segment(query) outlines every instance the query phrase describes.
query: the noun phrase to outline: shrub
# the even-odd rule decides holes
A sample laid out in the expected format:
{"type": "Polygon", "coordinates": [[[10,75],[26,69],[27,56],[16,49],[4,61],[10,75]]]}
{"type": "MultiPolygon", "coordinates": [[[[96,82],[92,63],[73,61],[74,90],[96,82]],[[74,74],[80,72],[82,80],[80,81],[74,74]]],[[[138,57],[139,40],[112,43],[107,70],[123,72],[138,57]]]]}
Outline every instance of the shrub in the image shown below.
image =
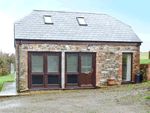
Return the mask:
{"type": "Polygon", "coordinates": [[[146,96],[145,99],[150,99],[150,96],[146,96]]]}
{"type": "Polygon", "coordinates": [[[0,76],[2,76],[2,68],[0,68],[0,76]]]}
{"type": "Polygon", "coordinates": [[[5,75],[7,75],[7,69],[6,68],[2,68],[2,73],[3,77],[5,75]]]}
{"type": "Polygon", "coordinates": [[[9,74],[10,72],[10,67],[11,69],[10,63],[6,62],[3,64],[3,68],[2,72],[3,76],[9,74]]]}
{"type": "MultiPolygon", "coordinates": [[[[12,54],[2,52],[1,50],[0,53],[0,68],[4,68],[1,73],[1,70],[0,73],[0,77],[2,72],[2,75],[6,75],[10,73],[11,69],[11,63],[15,64],[15,54],[12,53],[12,54]]],[[[14,64],[14,66],[15,66],[15,65],[14,64]]],[[[16,67],[15,68],[16,70],[16,67]]]]}

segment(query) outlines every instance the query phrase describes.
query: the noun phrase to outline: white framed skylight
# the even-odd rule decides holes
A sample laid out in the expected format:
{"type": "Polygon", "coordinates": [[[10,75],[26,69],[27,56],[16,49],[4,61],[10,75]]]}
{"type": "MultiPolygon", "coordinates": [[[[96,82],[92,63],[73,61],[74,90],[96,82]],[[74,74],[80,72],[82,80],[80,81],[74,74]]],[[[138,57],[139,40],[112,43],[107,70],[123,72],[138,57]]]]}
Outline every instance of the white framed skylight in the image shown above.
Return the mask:
{"type": "Polygon", "coordinates": [[[44,20],[45,24],[53,24],[51,17],[52,16],[46,15],[44,15],[44,20]]]}
{"type": "Polygon", "coordinates": [[[86,21],[85,23],[84,17],[77,17],[77,20],[80,26],[81,25],[87,26],[86,21]]]}

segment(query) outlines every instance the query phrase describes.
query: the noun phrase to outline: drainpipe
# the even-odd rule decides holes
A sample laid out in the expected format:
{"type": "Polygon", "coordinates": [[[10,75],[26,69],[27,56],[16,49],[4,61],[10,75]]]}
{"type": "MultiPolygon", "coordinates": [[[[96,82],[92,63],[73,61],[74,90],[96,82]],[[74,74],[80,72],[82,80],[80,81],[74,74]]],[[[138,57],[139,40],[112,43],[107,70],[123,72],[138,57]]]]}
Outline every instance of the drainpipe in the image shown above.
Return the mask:
{"type": "Polygon", "coordinates": [[[18,69],[18,90],[20,93],[20,45],[22,44],[22,40],[21,40],[18,46],[18,66],[19,64],[18,69]]]}

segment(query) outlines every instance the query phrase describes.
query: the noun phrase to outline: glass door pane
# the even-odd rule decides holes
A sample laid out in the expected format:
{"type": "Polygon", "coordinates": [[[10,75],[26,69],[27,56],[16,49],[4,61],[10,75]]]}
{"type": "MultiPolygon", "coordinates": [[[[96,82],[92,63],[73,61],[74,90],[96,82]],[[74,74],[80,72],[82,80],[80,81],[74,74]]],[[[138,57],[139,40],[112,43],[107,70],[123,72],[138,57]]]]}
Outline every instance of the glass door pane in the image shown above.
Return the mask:
{"type": "Polygon", "coordinates": [[[55,88],[53,87],[58,88],[60,87],[60,54],[58,53],[47,53],[47,75],[46,73],[47,78],[46,83],[47,81],[46,85],[47,83],[47,87],[51,88],[55,88]]]}
{"type": "Polygon", "coordinates": [[[49,76],[48,77],[48,84],[60,84],[58,83],[59,79],[59,75],[51,75],[49,76]]]}
{"type": "Polygon", "coordinates": [[[77,75],[67,75],[67,83],[78,83],[78,80],[77,75]]]}
{"type": "Polygon", "coordinates": [[[32,75],[32,84],[35,85],[43,85],[43,76],[34,75],[33,77],[32,75]]]}
{"type": "Polygon", "coordinates": [[[78,72],[78,55],[76,54],[67,54],[67,72],[78,72]]]}
{"type": "Polygon", "coordinates": [[[127,54],[127,74],[126,81],[131,81],[131,54],[127,54]]]}
{"type": "Polygon", "coordinates": [[[82,66],[81,64],[82,72],[91,72],[92,66],[92,56],[90,55],[91,56],[87,55],[82,55],[81,58],[81,62],[82,66]]]}
{"type": "Polygon", "coordinates": [[[59,72],[59,56],[57,55],[48,55],[48,59],[47,68],[48,72],[59,72]]]}
{"type": "Polygon", "coordinates": [[[131,54],[123,54],[123,58],[122,67],[122,80],[127,81],[131,81],[131,54]]]}
{"type": "Polygon", "coordinates": [[[32,55],[32,72],[43,72],[43,55],[32,55]]]}

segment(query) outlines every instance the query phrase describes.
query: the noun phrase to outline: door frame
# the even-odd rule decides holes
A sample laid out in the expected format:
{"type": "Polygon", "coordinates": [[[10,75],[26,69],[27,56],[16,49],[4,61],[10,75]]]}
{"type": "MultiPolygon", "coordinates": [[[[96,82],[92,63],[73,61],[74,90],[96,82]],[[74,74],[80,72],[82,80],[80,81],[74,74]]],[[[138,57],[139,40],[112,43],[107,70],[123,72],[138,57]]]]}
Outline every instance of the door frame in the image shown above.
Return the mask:
{"type": "Polygon", "coordinates": [[[79,59],[80,59],[79,56],[79,52],[65,52],[65,88],[68,87],[79,87],[79,65],[80,65],[79,62],[80,64],[79,59]],[[78,72],[67,72],[67,54],[77,54],[78,56],[78,66],[77,70],[78,72]],[[71,84],[67,84],[67,74],[76,75],[77,75],[77,81],[78,83],[71,84]]]}
{"type": "Polygon", "coordinates": [[[47,55],[52,54],[52,55],[55,54],[59,54],[59,78],[58,77],[59,81],[59,88],[61,88],[61,59],[62,55],[61,52],[57,52],[51,51],[53,52],[49,51],[28,51],[28,88],[31,89],[35,89],[37,88],[42,89],[46,88],[47,90],[47,88],[52,89],[56,88],[54,87],[53,86],[56,86],[54,85],[48,85],[46,81],[48,80],[48,75],[54,74],[58,74],[58,73],[50,72],[52,73],[47,73],[47,55]],[[41,72],[35,72],[33,73],[31,72],[32,68],[31,59],[32,61],[31,56],[33,54],[42,54],[43,56],[43,73],[41,72]],[[38,74],[36,75],[42,74],[43,76],[43,84],[42,86],[38,85],[40,86],[36,86],[32,85],[32,75],[30,75],[31,73],[35,75],[38,74]],[[52,86],[53,87],[51,87],[48,86],[52,86]]]}
{"type": "MultiPolygon", "coordinates": [[[[122,65],[123,63],[123,54],[131,54],[131,77],[130,81],[123,81],[122,79],[122,84],[129,83],[133,83],[132,80],[133,74],[132,76],[133,66],[133,53],[131,52],[123,52],[122,55],[122,65]]],[[[123,72],[123,68],[122,66],[122,70],[123,72]]]]}
{"type": "MultiPolygon", "coordinates": [[[[79,65],[80,69],[79,75],[81,76],[85,76],[85,84],[81,84],[80,82],[80,87],[82,85],[83,86],[87,86],[87,76],[92,75],[92,85],[94,85],[93,78],[94,80],[93,75],[94,77],[93,72],[92,70],[96,69],[94,67],[94,62],[93,57],[94,55],[90,53],[81,53],[79,54],[80,58],[80,67],[79,65]],[[92,56],[92,68],[91,66],[92,69],[90,73],[88,74],[84,74],[86,73],[82,72],[82,56],[84,56],[84,55],[88,56],[92,56]]],[[[89,85],[89,84],[88,83],[88,85],[89,85]]],[[[90,86],[91,86],[91,85],[90,84],[90,86]]]]}
{"type": "Polygon", "coordinates": [[[46,53],[45,58],[45,63],[46,67],[45,71],[46,75],[46,79],[48,80],[48,76],[53,75],[58,75],[59,76],[58,79],[58,85],[54,85],[55,84],[51,85],[47,83],[49,82],[45,82],[48,84],[46,84],[47,88],[56,88],[54,87],[58,88],[59,85],[59,88],[61,88],[61,52],[46,52],[45,55],[46,53]],[[47,67],[47,62],[48,64],[47,60],[48,62],[48,57],[47,56],[50,55],[58,55],[59,57],[59,69],[58,67],[59,71],[60,72],[48,72],[47,67]]]}
{"type": "Polygon", "coordinates": [[[81,54],[91,54],[92,56],[92,65],[93,69],[92,80],[93,86],[96,87],[96,52],[65,52],[65,87],[80,87],[80,82],[79,84],[80,80],[79,82],[79,77],[81,70],[81,54]],[[67,54],[78,54],[78,72],[67,72],[67,54]],[[67,74],[77,75],[78,83],[76,84],[69,84],[71,85],[67,84],[67,74]]]}
{"type": "Polygon", "coordinates": [[[39,87],[37,88],[44,88],[45,86],[45,81],[44,83],[45,78],[44,74],[45,72],[44,67],[45,69],[44,61],[44,57],[45,57],[44,53],[38,52],[38,54],[42,54],[43,56],[43,72],[36,72],[32,73],[31,70],[32,70],[31,61],[32,61],[31,54],[37,54],[34,52],[28,52],[28,87],[29,89],[33,87],[35,88],[39,87]],[[36,75],[43,76],[43,85],[37,85],[39,86],[33,85],[32,87],[32,76],[33,76],[36,75]]]}

